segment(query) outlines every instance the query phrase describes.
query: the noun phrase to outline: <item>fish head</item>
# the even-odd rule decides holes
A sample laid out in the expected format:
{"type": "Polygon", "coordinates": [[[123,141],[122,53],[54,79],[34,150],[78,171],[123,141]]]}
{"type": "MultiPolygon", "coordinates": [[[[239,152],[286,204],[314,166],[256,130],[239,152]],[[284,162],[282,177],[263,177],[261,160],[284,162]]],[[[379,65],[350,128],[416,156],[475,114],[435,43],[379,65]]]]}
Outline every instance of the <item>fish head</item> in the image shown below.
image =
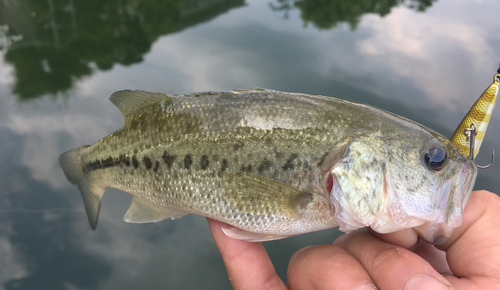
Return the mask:
{"type": "Polygon", "coordinates": [[[399,134],[390,134],[376,133],[354,138],[346,144],[343,155],[330,169],[334,181],[330,194],[330,199],[335,209],[335,216],[340,225],[340,230],[349,231],[362,227],[369,227],[379,233],[389,233],[409,228],[415,229],[421,238],[430,243],[439,244],[445,242],[455,228],[462,224],[462,213],[471,193],[477,173],[477,168],[471,160],[459,153],[450,141],[437,133],[426,130],[410,130],[399,134]]]}

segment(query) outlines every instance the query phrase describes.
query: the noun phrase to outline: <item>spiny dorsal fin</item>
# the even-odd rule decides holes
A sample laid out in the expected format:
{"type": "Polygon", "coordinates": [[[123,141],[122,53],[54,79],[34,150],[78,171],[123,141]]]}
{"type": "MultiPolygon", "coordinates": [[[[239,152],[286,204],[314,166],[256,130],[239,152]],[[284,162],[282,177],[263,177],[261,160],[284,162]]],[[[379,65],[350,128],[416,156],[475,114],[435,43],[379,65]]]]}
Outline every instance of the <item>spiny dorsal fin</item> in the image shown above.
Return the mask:
{"type": "Polygon", "coordinates": [[[302,192],[283,183],[253,174],[238,172],[229,177],[227,187],[228,192],[238,208],[241,212],[245,212],[264,215],[275,215],[291,217],[299,217],[313,198],[310,194],[302,192]]]}
{"type": "Polygon", "coordinates": [[[135,90],[121,90],[123,91],[118,91],[112,94],[110,100],[121,112],[125,121],[131,116],[139,112],[148,106],[156,104],[162,106],[163,109],[171,105],[173,101],[172,100],[171,96],[161,93],[157,93],[145,91],[135,90]]]}

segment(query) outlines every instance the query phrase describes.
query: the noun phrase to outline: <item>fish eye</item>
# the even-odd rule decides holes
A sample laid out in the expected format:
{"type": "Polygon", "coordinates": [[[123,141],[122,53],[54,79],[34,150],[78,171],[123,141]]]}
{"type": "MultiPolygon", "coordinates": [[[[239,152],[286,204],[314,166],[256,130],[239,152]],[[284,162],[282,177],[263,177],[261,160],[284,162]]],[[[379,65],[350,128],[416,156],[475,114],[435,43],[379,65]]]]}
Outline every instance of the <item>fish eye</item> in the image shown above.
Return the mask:
{"type": "Polygon", "coordinates": [[[426,165],[430,170],[435,171],[440,171],[446,164],[447,159],[447,155],[445,150],[443,147],[437,146],[432,146],[425,152],[424,156],[424,160],[426,165]]]}

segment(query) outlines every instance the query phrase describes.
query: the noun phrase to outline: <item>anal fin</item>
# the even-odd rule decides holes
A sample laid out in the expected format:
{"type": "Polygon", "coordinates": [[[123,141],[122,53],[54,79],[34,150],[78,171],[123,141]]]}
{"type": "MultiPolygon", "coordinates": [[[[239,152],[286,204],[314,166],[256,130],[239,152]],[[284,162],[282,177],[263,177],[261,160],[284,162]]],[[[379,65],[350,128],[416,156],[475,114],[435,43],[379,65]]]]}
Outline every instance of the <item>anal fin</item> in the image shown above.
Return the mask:
{"type": "Polygon", "coordinates": [[[131,223],[142,223],[155,222],[163,220],[169,218],[174,219],[179,218],[189,213],[182,211],[172,211],[165,209],[161,209],[152,205],[146,203],[141,199],[137,197],[133,197],[131,205],[125,215],[124,218],[125,221],[131,223]]]}
{"type": "Polygon", "coordinates": [[[292,236],[286,235],[275,235],[269,234],[255,233],[243,230],[238,228],[233,227],[231,228],[222,228],[222,230],[226,236],[227,236],[234,239],[244,240],[250,242],[261,242],[281,239],[290,237],[292,236]]]}

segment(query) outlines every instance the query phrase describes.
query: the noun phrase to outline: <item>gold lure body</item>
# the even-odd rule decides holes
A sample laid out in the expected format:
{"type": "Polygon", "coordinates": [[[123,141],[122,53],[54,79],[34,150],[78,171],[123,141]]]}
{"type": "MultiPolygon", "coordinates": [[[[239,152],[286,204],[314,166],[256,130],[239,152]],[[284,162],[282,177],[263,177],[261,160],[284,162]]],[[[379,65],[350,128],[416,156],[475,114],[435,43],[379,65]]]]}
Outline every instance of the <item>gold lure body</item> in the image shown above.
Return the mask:
{"type": "Polygon", "coordinates": [[[488,87],[474,104],[463,119],[455,131],[450,140],[459,151],[461,153],[470,156],[470,142],[469,138],[465,132],[469,129],[473,123],[476,128],[476,133],[474,143],[474,150],[472,158],[478,155],[478,153],[488,126],[491,115],[495,106],[496,100],[498,94],[500,81],[500,72],[493,76],[493,83],[488,87]]]}

